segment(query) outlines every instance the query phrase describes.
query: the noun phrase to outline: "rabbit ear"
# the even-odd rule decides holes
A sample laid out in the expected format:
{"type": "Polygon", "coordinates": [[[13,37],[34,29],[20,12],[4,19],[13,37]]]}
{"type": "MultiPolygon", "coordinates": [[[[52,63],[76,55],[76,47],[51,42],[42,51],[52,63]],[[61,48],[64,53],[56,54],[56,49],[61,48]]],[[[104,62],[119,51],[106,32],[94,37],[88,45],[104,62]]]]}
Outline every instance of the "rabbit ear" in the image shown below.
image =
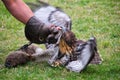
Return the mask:
{"type": "Polygon", "coordinates": [[[18,50],[22,50],[25,51],[28,47],[29,46],[33,43],[30,42],[20,47],[18,50]]]}

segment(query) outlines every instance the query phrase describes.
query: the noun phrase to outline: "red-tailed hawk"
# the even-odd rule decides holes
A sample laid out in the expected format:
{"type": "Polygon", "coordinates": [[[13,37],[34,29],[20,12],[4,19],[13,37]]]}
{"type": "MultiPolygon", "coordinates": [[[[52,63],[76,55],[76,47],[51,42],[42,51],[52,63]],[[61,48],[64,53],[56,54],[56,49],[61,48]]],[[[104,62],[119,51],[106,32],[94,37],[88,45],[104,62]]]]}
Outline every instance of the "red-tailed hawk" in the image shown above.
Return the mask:
{"type": "MultiPolygon", "coordinates": [[[[50,60],[48,61],[51,66],[65,65],[67,69],[72,70],[70,71],[81,72],[89,63],[96,64],[100,64],[102,61],[100,56],[97,50],[97,46],[96,39],[93,37],[91,38],[87,41],[77,40],[74,33],[71,30],[72,22],[70,17],[63,11],[59,8],[58,7],[54,7],[46,3],[40,1],[39,0],[37,4],[32,3],[28,3],[31,7],[34,12],[35,16],[45,23],[47,25],[53,25],[58,26],[62,28],[59,35],[60,37],[57,42],[56,44],[52,44],[46,43],[47,50],[48,49],[52,49],[54,54],[51,58],[50,56],[50,60]]],[[[30,59],[30,56],[22,54],[23,55],[25,56],[26,60],[19,62],[21,63],[26,62],[30,59]],[[26,58],[28,58],[29,56],[29,59],[26,58]]],[[[9,55],[8,58],[6,59],[9,59],[9,55]]],[[[34,53],[36,54],[35,51],[34,53]]],[[[19,64],[18,62],[17,65],[19,64]]],[[[12,53],[11,55],[13,55],[12,53]]],[[[21,59],[20,57],[19,59],[21,59]]],[[[48,52],[49,54],[49,51],[48,52]]],[[[7,64],[7,61],[6,62],[7,64]]]]}

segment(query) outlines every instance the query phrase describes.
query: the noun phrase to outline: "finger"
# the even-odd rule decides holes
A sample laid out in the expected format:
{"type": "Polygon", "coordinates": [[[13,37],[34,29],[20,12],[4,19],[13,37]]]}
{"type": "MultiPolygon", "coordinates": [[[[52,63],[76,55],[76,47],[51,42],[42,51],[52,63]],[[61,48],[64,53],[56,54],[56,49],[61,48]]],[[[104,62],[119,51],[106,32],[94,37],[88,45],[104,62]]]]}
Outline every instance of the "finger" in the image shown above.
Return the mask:
{"type": "Polygon", "coordinates": [[[57,28],[56,26],[57,30],[61,30],[62,28],[58,26],[57,28]]]}

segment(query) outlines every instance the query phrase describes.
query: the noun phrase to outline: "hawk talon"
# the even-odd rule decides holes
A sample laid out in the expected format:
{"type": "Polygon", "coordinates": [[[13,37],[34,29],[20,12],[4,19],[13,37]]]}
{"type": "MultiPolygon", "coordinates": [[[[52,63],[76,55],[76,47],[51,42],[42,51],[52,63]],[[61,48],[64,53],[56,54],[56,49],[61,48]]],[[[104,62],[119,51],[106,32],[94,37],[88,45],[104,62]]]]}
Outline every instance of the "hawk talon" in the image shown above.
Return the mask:
{"type": "Polygon", "coordinates": [[[54,63],[50,66],[55,67],[60,66],[61,62],[60,61],[57,61],[53,62],[54,63]]]}

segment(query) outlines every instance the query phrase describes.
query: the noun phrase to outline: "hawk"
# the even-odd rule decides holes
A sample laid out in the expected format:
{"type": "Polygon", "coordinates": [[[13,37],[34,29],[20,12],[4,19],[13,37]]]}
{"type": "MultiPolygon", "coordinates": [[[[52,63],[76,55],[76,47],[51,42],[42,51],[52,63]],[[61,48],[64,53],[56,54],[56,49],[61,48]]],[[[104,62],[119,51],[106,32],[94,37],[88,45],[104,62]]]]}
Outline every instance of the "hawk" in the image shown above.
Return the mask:
{"type": "MultiPolygon", "coordinates": [[[[48,63],[52,66],[57,67],[55,66],[63,65],[69,70],[71,71],[80,72],[85,68],[86,68],[89,63],[94,64],[99,64],[103,61],[102,60],[99,54],[97,49],[97,45],[96,38],[94,37],[92,37],[87,41],[78,40],[75,35],[71,30],[72,22],[71,18],[61,9],[59,7],[55,7],[50,5],[47,3],[41,1],[37,1],[37,3],[26,3],[30,6],[34,13],[36,17],[40,19],[42,21],[47,25],[53,25],[58,26],[62,28],[59,32],[59,38],[56,44],[51,44],[47,43],[45,44],[47,49],[50,50],[54,50],[51,52],[55,54],[52,54],[52,57],[49,57],[48,63]]],[[[33,58],[37,58],[30,55],[25,55],[27,59],[26,61],[25,59],[26,63],[30,58],[28,59],[28,57],[32,56],[33,58]]],[[[47,37],[52,37],[52,35],[51,35],[47,37]]],[[[37,54],[34,51],[35,55],[37,54]]],[[[29,47],[29,45],[26,46],[29,47]]],[[[46,52],[49,53],[49,52],[50,51],[46,52]]],[[[21,54],[24,55],[24,53],[21,54]]],[[[24,48],[23,46],[22,48],[24,48]]]]}

